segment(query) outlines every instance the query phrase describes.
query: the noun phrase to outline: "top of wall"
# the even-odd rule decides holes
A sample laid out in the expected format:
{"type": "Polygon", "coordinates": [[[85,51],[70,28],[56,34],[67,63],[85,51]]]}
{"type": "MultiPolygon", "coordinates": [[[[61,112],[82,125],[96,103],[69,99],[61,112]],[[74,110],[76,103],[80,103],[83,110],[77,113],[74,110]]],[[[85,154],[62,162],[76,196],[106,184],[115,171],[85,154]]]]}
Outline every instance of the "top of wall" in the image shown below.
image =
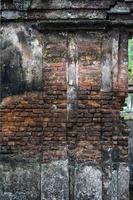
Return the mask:
{"type": "Polygon", "coordinates": [[[22,0],[1,0],[2,8],[3,9],[14,9],[18,10],[37,9],[72,9],[70,8],[78,9],[82,9],[80,8],[87,9],[95,9],[100,10],[104,9],[109,10],[114,13],[123,12],[124,12],[129,9],[130,10],[132,10],[133,8],[133,0],[22,0]]]}
{"type": "Polygon", "coordinates": [[[129,25],[132,26],[133,24],[133,0],[22,0],[0,0],[1,6],[1,11],[2,9],[1,15],[2,21],[16,21],[22,20],[20,21],[27,20],[25,21],[33,20],[31,21],[38,20],[46,20],[44,21],[53,20],[73,20],[71,21],[78,20],[88,20],[86,21],[92,23],[92,21],[97,23],[100,21],[104,20],[104,23],[124,24],[125,26],[129,25]]]}

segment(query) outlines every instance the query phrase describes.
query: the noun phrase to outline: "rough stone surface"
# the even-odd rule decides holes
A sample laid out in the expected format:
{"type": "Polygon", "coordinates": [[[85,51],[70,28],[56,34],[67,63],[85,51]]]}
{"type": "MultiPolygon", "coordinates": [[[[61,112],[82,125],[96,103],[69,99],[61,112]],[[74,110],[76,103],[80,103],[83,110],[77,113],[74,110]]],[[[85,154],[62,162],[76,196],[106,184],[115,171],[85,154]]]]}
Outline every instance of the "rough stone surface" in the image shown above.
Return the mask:
{"type": "Polygon", "coordinates": [[[41,167],[41,200],[46,200],[44,199],[51,200],[69,200],[69,182],[68,165],[68,161],[63,161],[59,160],[61,161],[54,161],[49,164],[42,164],[41,167]]]}
{"type": "Polygon", "coordinates": [[[75,176],[75,199],[80,200],[92,200],[90,199],[98,200],[102,200],[102,174],[101,169],[100,169],[95,166],[83,165],[85,166],[79,165],[78,165],[76,169],[75,176]]]}
{"type": "Polygon", "coordinates": [[[122,200],[126,200],[129,199],[129,165],[128,167],[127,163],[120,163],[119,169],[118,172],[118,199],[122,200]]]}
{"type": "Polygon", "coordinates": [[[133,121],[132,120],[128,120],[127,123],[130,128],[129,144],[129,148],[130,162],[131,171],[131,175],[130,178],[131,176],[131,181],[133,184],[133,163],[132,165],[133,161],[133,121]]]}
{"type": "Polygon", "coordinates": [[[40,165],[36,163],[30,163],[19,161],[21,162],[14,161],[9,159],[9,161],[5,162],[1,162],[0,160],[0,199],[3,200],[38,200],[40,197],[40,165]]]}
{"type": "Polygon", "coordinates": [[[105,196],[106,196],[106,199],[114,200],[118,200],[118,199],[122,200],[129,199],[129,167],[127,163],[116,163],[111,166],[109,165],[104,167],[106,170],[107,175],[103,174],[108,177],[106,177],[106,181],[104,181],[104,189],[107,189],[103,191],[105,196]],[[106,194],[105,192],[106,190],[106,194]]]}

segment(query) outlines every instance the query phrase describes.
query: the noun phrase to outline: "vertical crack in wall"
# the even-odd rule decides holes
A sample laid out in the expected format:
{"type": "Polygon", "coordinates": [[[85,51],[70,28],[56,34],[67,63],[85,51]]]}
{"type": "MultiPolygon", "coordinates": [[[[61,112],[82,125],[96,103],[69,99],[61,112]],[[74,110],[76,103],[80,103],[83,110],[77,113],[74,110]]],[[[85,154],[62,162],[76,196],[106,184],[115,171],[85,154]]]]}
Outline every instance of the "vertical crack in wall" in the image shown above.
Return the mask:
{"type": "MultiPolygon", "coordinates": [[[[112,92],[113,84],[113,78],[114,78],[116,82],[117,78],[118,62],[118,46],[117,33],[114,31],[110,32],[112,33],[107,33],[104,37],[102,41],[102,60],[101,64],[102,70],[102,85],[101,90],[107,95],[111,93],[112,92]],[[115,77],[113,77],[113,70],[115,70],[115,77]],[[107,39],[108,36],[110,36],[110,39],[107,39]],[[111,36],[115,34],[114,38],[111,36]]],[[[111,200],[115,198],[117,198],[117,186],[116,179],[117,173],[113,174],[112,171],[113,167],[112,158],[112,154],[113,140],[111,135],[110,140],[109,145],[105,139],[105,133],[104,128],[105,124],[102,119],[103,116],[105,115],[104,110],[104,103],[105,102],[101,103],[101,142],[102,160],[102,198],[106,200],[106,199],[111,200]],[[116,185],[112,185],[112,182],[114,184],[116,185]]],[[[113,100],[111,94],[110,97],[110,101],[112,102],[113,100]]],[[[108,108],[108,109],[112,108],[111,104],[108,108]]]]}
{"type": "Polygon", "coordinates": [[[74,200],[74,187],[75,183],[74,179],[75,173],[75,149],[77,133],[76,129],[77,117],[77,81],[78,83],[77,74],[77,69],[78,71],[77,65],[78,67],[77,60],[77,47],[76,43],[75,34],[68,33],[68,59],[67,78],[67,133],[68,151],[69,169],[69,198],[70,200],[74,200]]]}
{"type": "MultiPolygon", "coordinates": [[[[117,86],[119,78],[119,57],[120,41],[120,33],[118,29],[117,29],[112,32],[112,33],[114,37],[112,37],[112,67],[112,74],[114,74],[114,76],[112,78],[112,86],[113,88],[117,88],[117,86]],[[113,84],[115,83],[116,85],[113,84]]],[[[111,167],[111,173],[112,181],[111,179],[112,185],[111,183],[112,188],[111,199],[115,198],[118,199],[119,199],[118,194],[118,168],[119,168],[118,164],[114,164],[112,160],[112,157],[111,159],[112,164],[111,167]]],[[[113,129],[116,129],[114,128],[116,123],[116,122],[114,119],[113,124],[113,129]]],[[[112,146],[113,144],[113,135],[115,131],[116,130],[113,130],[112,137],[112,146]]]]}

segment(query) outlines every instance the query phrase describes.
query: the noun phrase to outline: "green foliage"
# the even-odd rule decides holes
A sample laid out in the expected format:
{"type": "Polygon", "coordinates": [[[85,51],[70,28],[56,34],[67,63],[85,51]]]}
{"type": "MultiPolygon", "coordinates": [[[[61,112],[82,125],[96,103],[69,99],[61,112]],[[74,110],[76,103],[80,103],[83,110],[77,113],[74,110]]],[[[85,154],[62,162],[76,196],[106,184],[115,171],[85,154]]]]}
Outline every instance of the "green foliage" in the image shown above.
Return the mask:
{"type": "Polygon", "coordinates": [[[133,119],[133,93],[129,93],[127,99],[125,101],[125,107],[124,105],[123,109],[122,113],[121,113],[125,120],[132,119],[133,119]]]}
{"type": "MultiPolygon", "coordinates": [[[[133,93],[129,93],[127,99],[125,101],[125,105],[122,112],[122,116],[123,116],[125,120],[133,119],[133,93]]],[[[133,38],[129,40],[128,47],[128,62],[129,78],[129,85],[133,85],[133,38]]]]}
{"type": "Polygon", "coordinates": [[[128,63],[129,75],[129,84],[132,83],[133,85],[133,38],[129,40],[129,44],[128,47],[129,45],[128,51],[128,55],[129,59],[128,63]]]}

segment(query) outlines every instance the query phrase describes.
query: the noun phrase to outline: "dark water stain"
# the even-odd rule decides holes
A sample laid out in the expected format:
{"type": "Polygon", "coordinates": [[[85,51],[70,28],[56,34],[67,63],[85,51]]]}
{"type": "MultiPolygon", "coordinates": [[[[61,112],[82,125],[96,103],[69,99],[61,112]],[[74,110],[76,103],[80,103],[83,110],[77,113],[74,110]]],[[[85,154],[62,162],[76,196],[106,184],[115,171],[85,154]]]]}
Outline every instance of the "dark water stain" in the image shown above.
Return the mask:
{"type": "MultiPolygon", "coordinates": [[[[33,78],[32,79],[30,82],[27,82],[26,72],[24,66],[23,68],[22,54],[17,47],[12,44],[12,42],[3,38],[1,38],[0,47],[0,71],[1,75],[0,80],[0,98],[1,100],[5,97],[23,93],[26,91],[37,91],[42,89],[41,84],[42,86],[42,80],[38,81],[39,80],[35,80],[35,75],[31,74],[33,78]]],[[[25,38],[21,38],[21,39],[25,41],[25,38]]]]}
{"type": "Polygon", "coordinates": [[[4,40],[2,37],[0,47],[0,53],[1,57],[0,61],[1,71],[1,98],[12,95],[17,93],[21,93],[24,89],[25,81],[25,76],[24,71],[22,65],[22,57],[20,52],[10,41],[4,40]]]}

